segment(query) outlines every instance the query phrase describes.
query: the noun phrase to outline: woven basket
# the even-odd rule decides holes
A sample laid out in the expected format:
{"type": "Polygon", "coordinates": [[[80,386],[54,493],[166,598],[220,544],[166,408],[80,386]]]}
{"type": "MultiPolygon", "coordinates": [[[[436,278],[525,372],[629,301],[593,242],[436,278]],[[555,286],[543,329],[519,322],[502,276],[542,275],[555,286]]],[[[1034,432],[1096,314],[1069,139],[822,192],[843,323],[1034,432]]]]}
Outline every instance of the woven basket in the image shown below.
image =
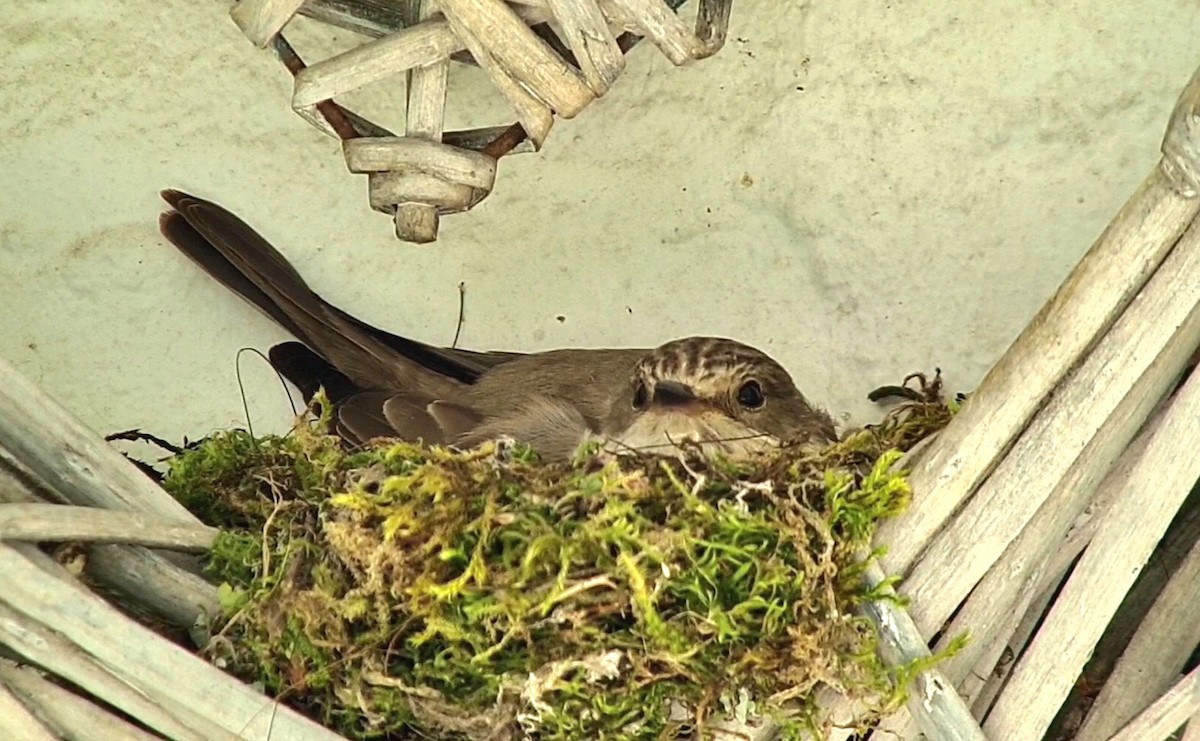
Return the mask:
{"type": "Polygon", "coordinates": [[[253,44],[273,48],[295,79],[292,109],[319,129],[343,140],[347,169],[368,175],[370,207],[393,216],[397,237],[412,243],[435,241],[441,215],[469,210],[489,194],[495,183],[497,159],[511,152],[539,150],[548,136],[556,115],[570,119],[611,88],[625,67],[625,54],[643,37],[650,38],[676,66],[712,55],[724,45],[733,0],[700,0],[694,31],[675,12],[684,0],[452,0],[397,0],[391,3],[361,0],[241,0],[231,11],[233,19],[253,44]],[[517,124],[446,133],[443,129],[447,77],[452,59],[481,66],[515,111],[517,124]],[[336,97],[400,73],[408,76],[405,135],[399,137],[336,104],[336,97]],[[298,13],[373,37],[367,43],[307,67],[282,34],[286,25],[298,13]]]}

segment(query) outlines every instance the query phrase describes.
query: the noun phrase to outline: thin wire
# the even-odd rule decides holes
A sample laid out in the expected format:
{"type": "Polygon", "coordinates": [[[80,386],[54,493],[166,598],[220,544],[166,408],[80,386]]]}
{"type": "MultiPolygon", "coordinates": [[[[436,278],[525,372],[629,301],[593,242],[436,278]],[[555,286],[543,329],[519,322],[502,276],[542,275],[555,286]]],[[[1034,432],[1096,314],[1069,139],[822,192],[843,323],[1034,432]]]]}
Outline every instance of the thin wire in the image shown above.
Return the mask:
{"type": "Polygon", "coordinates": [[[244,414],[248,431],[252,439],[256,438],[253,430],[246,392],[241,373],[241,359],[243,353],[250,352],[261,358],[274,371],[286,394],[293,413],[293,417],[299,416],[299,412],[286,384],[286,380],[280,371],[271,364],[269,358],[256,348],[242,347],[237,352],[235,359],[235,373],[244,414]]]}
{"type": "Polygon", "coordinates": [[[709,445],[717,443],[753,440],[772,437],[766,433],[758,433],[731,437],[709,438],[698,440],[686,440],[678,443],[667,434],[668,442],[634,447],[613,438],[607,441],[634,452],[640,452],[658,448],[672,447],[683,450],[692,445],[699,446],[709,445]]]}

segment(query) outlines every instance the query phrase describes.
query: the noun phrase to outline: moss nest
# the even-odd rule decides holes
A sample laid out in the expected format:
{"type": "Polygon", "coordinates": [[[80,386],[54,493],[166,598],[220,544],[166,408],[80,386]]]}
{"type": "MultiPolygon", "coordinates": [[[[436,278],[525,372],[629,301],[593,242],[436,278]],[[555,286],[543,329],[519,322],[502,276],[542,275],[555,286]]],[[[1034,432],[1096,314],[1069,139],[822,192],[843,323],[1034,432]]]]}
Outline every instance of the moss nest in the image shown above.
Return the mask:
{"type": "Polygon", "coordinates": [[[212,617],[206,657],[349,738],[705,738],[722,719],[770,718],[791,738],[819,731],[822,723],[814,691],[826,686],[862,702],[864,726],[902,701],[902,669],[889,671],[877,657],[875,631],[855,608],[880,594],[861,575],[877,523],[901,512],[911,499],[904,472],[894,469],[900,453],[945,424],[952,410],[939,397],[908,403],[823,451],[783,449],[761,458],[732,462],[683,453],[677,458],[613,456],[585,449],[571,465],[545,465],[520,445],[495,443],[464,452],[391,442],[350,452],[317,420],[301,423],[286,437],[254,437],[240,430],[219,433],[172,459],[165,485],[192,513],[223,530],[207,559],[207,573],[219,585],[224,614],[212,617]]]}

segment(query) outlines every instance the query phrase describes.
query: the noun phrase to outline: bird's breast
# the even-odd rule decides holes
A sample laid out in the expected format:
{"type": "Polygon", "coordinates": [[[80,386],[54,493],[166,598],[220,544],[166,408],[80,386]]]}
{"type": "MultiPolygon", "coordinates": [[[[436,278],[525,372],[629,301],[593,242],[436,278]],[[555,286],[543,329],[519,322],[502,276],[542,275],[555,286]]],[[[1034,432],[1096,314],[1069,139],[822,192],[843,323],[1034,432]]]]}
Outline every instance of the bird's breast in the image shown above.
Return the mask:
{"type": "Polygon", "coordinates": [[[698,444],[705,452],[736,456],[765,451],[779,445],[778,440],[710,407],[698,404],[664,409],[652,409],[634,416],[625,429],[614,431],[609,435],[610,447],[617,449],[632,449],[649,453],[668,453],[685,443],[698,444]]]}

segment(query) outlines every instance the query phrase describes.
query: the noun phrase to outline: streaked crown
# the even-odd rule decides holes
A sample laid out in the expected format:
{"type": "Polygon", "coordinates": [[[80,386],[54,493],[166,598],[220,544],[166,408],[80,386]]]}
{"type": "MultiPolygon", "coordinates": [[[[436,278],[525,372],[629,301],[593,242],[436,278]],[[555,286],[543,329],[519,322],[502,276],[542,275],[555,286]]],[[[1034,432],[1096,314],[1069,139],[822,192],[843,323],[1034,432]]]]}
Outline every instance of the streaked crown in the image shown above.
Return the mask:
{"type": "Polygon", "coordinates": [[[648,414],[662,427],[670,419],[679,424],[680,413],[694,420],[706,419],[710,434],[714,414],[729,421],[720,423],[728,436],[733,431],[745,435],[758,433],[780,439],[836,440],[832,419],[824,411],[812,407],[796,386],[791,376],[777,361],[758,349],[734,340],[716,337],[687,337],[665,343],[643,357],[633,368],[631,387],[614,404],[613,419],[619,421],[618,427],[632,423],[637,429],[650,423],[636,421],[648,414]]]}
{"type": "Polygon", "coordinates": [[[642,380],[652,384],[660,380],[669,380],[687,384],[701,398],[714,398],[728,391],[731,386],[753,377],[764,385],[795,388],[792,378],[780,364],[760,350],[734,340],[716,337],[687,337],[665,343],[644,357],[637,365],[634,372],[635,380],[642,380]]]}

